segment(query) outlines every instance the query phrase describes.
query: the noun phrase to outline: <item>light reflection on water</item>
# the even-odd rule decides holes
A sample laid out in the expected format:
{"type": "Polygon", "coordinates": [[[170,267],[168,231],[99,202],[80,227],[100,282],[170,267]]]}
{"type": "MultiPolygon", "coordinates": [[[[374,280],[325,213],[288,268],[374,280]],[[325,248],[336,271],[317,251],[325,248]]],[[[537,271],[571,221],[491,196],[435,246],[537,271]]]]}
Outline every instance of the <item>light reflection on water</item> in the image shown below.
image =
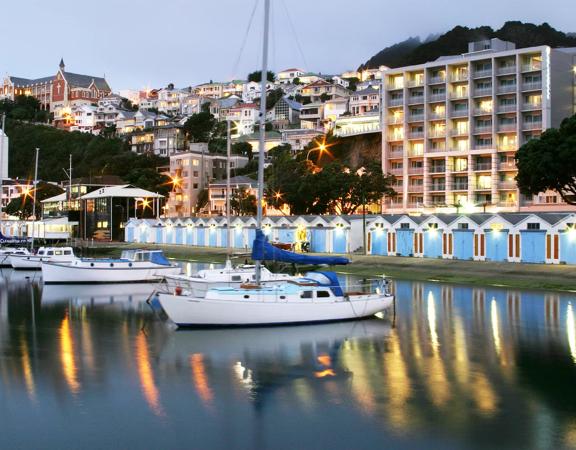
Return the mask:
{"type": "MultiPolygon", "coordinates": [[[[37,279],[27,279],[25,274],[3,271],[0,280],[0,421],[0,447],[55,448],[98,448],[381,448],[386,445],[396,448],[518,448],[567,447],[576,445],[576,336],[573,294],[566,294],[445,285],[437,283],[397,282],[393,287],[398,299],[395,317],[356,322],[294,327],[175,331],[153,313],[145,302],[154,285],[42,286],[37,279]],[[34,434],[25,427],[34,422],[34,434]]],[[[357,281],[348,276],[342,282],[352,284],[357,281]]]]}

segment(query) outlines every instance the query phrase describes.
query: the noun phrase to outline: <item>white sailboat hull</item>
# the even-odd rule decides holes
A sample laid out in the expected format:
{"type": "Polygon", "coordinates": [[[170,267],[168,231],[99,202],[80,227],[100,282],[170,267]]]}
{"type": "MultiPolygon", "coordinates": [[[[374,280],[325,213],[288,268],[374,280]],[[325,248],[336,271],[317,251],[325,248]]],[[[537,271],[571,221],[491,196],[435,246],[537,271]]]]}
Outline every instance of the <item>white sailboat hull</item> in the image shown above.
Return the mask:
{"type": "Polygon", "coordinates": [[[393,302],[393,295],[370,294],[347,297],[343,299],[332,299],[325,301],[318,300],[314,301],[248,300],[211,299],[160,293],[159,298],[160,303],[169,318],[178,326],[240,326],[294,324],[336,321],[358,319],[372,316],[389,308],[393,302]]]}
{"type": "Polygon", "coordinates": [[[109,264],[95,264],[94,266],[74,265],[69,265],[50,263],[42,265],[42,275],[44,283],[50,284],[65,283],[72,284],[87,283],[125,283],[148,282],[158,281],[162,279],[167,275],[175,275],[181,272],[180,266],[164,266],[156,264],[133,262],[129,267],[128,263],[122,264],[116,263],[114,267],[109,267],[109,264]]]}
{"type": "MultiPolygon", "coordinates": [[[[26,256],[15,256],[13,255],[9,257],[10,263],[12,267],[17,270],[39,270],[42,268],[42,264],[44,263],[53,261],[54,259],[50,257],[26,256]]],[[[60,264],[70,264],[71,261],[67,262],[59,261],[60,264]]]]}

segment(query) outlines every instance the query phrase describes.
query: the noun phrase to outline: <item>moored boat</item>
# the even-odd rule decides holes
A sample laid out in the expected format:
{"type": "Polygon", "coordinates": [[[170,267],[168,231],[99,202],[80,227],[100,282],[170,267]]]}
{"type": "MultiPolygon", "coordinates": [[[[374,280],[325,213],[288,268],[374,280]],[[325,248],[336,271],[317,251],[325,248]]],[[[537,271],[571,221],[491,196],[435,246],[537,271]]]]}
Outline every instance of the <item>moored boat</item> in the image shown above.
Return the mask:
{"type": "Polygon", "coordinates": [[[13,268],[19,270],[40,270],[43,262],[57,262],[60,264],[67,265],[71,263],[75,258],[72,247],[40,247],[36,254],[13,254],[9,256],[10,263],[13,268]]]}
{"type": "Polygon", "coordinates": [[[166,258],[161,250],[127,250],[122,252],[121,257],[116,259],[108,258],[88,259],[80,258],[76,259],[70,264],[64,264],[49,262],[42,265],[43,283],[53,284],[64,283],[76,284],[83,283],[116,283],[151,282],[160,280],[166,276],[180,274],[181,268],[177,265],[173,264],[166,258]]]}
{"type": "Polygon", "coordinates": [[[249,284],[243,285],[239,288],[213,288],[208,290],[204,297],[193,296],[186,292],[159,293],[158,298],[162,307],[170,319],[179,327],[194,326],[242,326],[296,324],[360,319],[372,316],[389,308],[393,302],[393,297],[388,288],[388,282],[384,278],[372,291],[359,290],[344,293],[334,272],[311,272],[298,281],[287,281],[268,286],[249,284]]]}
{"type": "Polygon", "coordinates": [[[10,258],[11,255],[23,255],[21,256],[31,255],[28,249],[23,247],[17,248],[11,248],[8,247],[0,249],[0,267],[11,267],[10,258]]]}

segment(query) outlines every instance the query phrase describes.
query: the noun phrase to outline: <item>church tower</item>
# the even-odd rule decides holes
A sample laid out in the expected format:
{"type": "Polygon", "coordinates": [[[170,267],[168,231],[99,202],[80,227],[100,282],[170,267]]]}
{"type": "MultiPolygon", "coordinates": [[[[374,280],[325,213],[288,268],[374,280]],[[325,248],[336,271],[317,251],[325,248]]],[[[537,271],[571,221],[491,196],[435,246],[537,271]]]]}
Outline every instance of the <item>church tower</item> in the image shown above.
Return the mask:
{"type": "Polygon", "coordinates": [[[64,72],[65,70],[65,65],[63,59],[62,57],[59,65],[61,71],[64,72]]]}

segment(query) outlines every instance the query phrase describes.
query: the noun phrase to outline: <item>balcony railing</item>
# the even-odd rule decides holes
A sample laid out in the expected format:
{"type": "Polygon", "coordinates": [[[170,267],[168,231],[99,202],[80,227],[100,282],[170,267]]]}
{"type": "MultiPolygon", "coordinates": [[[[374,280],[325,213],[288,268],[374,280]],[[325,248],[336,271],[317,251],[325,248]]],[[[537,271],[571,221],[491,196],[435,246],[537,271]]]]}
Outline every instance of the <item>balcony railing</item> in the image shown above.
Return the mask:
{"type": "Polygon", "coordinates": [[[480,171],[487,171],[491,170],[492,166],[492,163],[490,162],[483,162],[479,163],[476,163],[475,166],[475,170],[480,171]]]}
{"type": "Polygon", "coordinates": [[[507,66],[502,66],[497,68],[497,74],[499,75],[503,75],[512,74],[516,73],[516,65],[509,65],[507,66]]]}
{"type": "Polygon", "coordinates": [[[468,189],[468,184],[467,182],[465,183],[454,183],[452,189],[452,190],[457,191],[467,191],[468,189]]]}
{"type": "Polygon", "coordinates": [[[446,147],[444,146],[440,147],[430,147],[427,152],[428,153],[435,153],[444,152],[446,151],[446,147]]]}
{"type": "Polygon", "coordinates": [[[424,81],[423,78],[421,79],[416,79],[407,81],[406,86],[410,88],[411,87],[417,87],[422,86],[424,85],[424,81]]]}
{"type": "Polygon", "coordinates": [[[493,128],[492,125],[484,125],[482,126],[475,126],[474,129],[474,133],[477,134],[487,133],[491,133],[493,128]]]}
{"type": "Polygon", "coordinates": [[[517,109],[517,104],[515,103],[513,104],[501,104],[497,106],[497,111],[498,113],[515,112],[517,109]]]}
{"type": "Polygon", "coordinates": [[[404,151],[402,150],[395,150],[393,151],[389,151],[388,154],[389,159],[400,158],[402,158],[404,154],[404,151]]]}
{"type": "Polygon", "coordinates": [[[490,68],[491,69],[486,69],[478,70],[474,72],[474,78],[478,78],[489,77],[492,75],[492,69],[490,68]]]}
{"type": "Polygon", "coordinates": [[[408,174],[411,175],[419,175],[423,174],[423,167],[409,167],[408,170],[408,174]]]}
{"type": "Polygon", "coordinates": [[[502,124],[498,124],[498,132],[511,132],[516,131],[517,127],[517,124],[515,123],[510,124],[506,123],[502,124]]]}
{"type": "Polygon", "coordinates": [[[485,184],[480,184],[476,183],[473,187],[474,190],[483,190],[481,191],[491,190],[491,185],[485,184]]]}
{"type": "Polygon", "coordinates": [[[451,147],[449,150],[452,152],[465,152],[469,151],[469,148],[467,147],[451,147]]]}
{"type": "Polygon", "coordinates": [[[514,162],[500,162],[498,168],[502,171],[516,170],[516,166],[514,162]]]}
{"type": "Polygon", "coordinates": [[[451,111],[450,116],[453,117],[467,117],[469,112],[467,108],[466,109],[454,110],[451,111]]]}
{"type": "Polygon", "coordinates": [[[524,122],[522,125],[522,129],[525,130],[530,130],[541,129],[542,127],[542,122],[540,121],[535,121],[531,122],[524,122]]]}
{"type": "Polygon", "coordinates": [[[444,191],[446,190],[446,185],[444,184],[434,184],[430,185],[430,190],[431,192],[444,191]]]}
{"type": "Polygon", "coordinates": [[[409,131],[408,134],[408,138],[411,139],[420,139],[424,137],[424,131],[409,131]]]}
{"type": "Polygon", "coordinates": [[[423,156],[423,149],[421,150],[410,149],[408,153],[408,156],[411,157],[419,157],[423,156]]]}
{"type": "Polygon", "coordinates": [[[534,63],[524,64],[520,67],[522,67],[522,72],[524,72],[537,71],[542,70],[542,65],[539,61],[538,63],[534,63]]]}
{"type": "Polygon", "coordinates": [[[446,82],[446,78],[443,76],[437,76],[435,77],[430,77],[428,83],[431,84],[439,84],[444,83],[446,82]]]}
{"type": "Polygon", "coordinates": [[[458,82],[467,81],[469,78],[469,74],[466,72],[459,72],[451,74],[450,79],[451,82],[458,82]]]}
{"type": "Polygon", "coordinates": [[[510,84],[500,85],[497,88],[497,93],[500,94],[508,93],[512,93],[516,92],[517,88],[517,84],[515,82],[514,84],[510,84]]]}
{"type": "Polygon", "coordinates": [[[438,113],[433,112],[428,115],[429,120],[442,120],[446,118],[446,116],[445,112],[439,113],[438,113]]]}
{"type": "Polygon", "coordinates": [[[475,108],[474,111],[474,115],[478,116],[483,115],[491,115],[493,111],[492,109],[489,110],[481,108],[475,108]]]}
{"type": "Polygon", "coordinates": [[[422,96],[412,96],[408,97],[408,104],[419,104],[424,102],[424,95],[420,95],[422,96]]]}
{"type": "Polygon", "coordinates": [[[387,119],[387,123],[390,124],[402,124],[404,121],[404,117],[402,116],[389,116],[387,119]]]}
{"type": "Polygon", "coordinates": [[[442,94],[434,94],[430,95],[429,100],[429,102],[438,102],[445,101],[446,99],[446,94],[444,93],[440,93],[442,94]]]}
{"type": "Polygon", "coordinates": [[[517,183],[514,181],[500,181],[498,184],[498,188],[501,189],[517,189],[517,183]]]}
{"type": "Polygon", "coordinates": [[[423,192],[423,185],[409,185],[408,188],[408,192],[413,193],[418,193],[423,192]]]}
{"type": "Polygon", "coordinates": [[[446,166],[444,165],[440,165],[436,166],[432,165],[431,167],[430,165],[429,171],[431,174],[434,173],[445,173],[446,169],[446,166]]]}
{"type": "Polygon", "coordinates": [[[404,99],[402,98],[393,98],[388,100],[388,106],[402,106],[404,102],[404,99]]]}
{"type": "Polygon", "coordinates": [[[391,83],[387,84],[387,89],[390,90],[399,90],[404,88],[404,84],[402,83],[391,83]]]}
{"type": "Polygon", "coordinates": [[[536,102],[532,103],[525,103],[522,105],[522,109],[523,111],[527,111],[538,110],[542,108],[542,103],[540,102],[536,102]]]}
{"type": "Polygon", "coordinates": [[[402,175],[403,173],[403,168],[391,168],[390,170],[389,168],[389,173],[393,175],[402,175]]]}
{"type": "Polygon", "coordinates": [[[453,136],[461,136],[468,135],[469,132],[468,128],[463,129],[459,129],[457,128],[455,129],[451,129],[450,131],[450,135],[453,136]]]}
{"type": "Polygon", "coordinates": [[[476,150],[493,149],[494,147],[493,143],[486,143],[484,144],[475,144],[474,147],[475,151],[476,150]]]}
{"type": "Polygon", "coordinates": [[[529,82],[527,83],[523,83],[522,86],[522,90],[524,91],[537,90],[541,90],[542,88],[542,82],[529,82]]]}
{"type": "Polygon", "coordinates": [[[446,130],[444,129],[429,129],[428,132],[428,137],[431,138],[442,138],[446,136],[446,130]]]}
{"type": "Polygon", "coordinates": [[[390,142],[398,141],[402,141],[404,139],[404,135],[402,134],[398,134],[392,133],[387,136],[387,140],[390,142]]]}
{"type": "Polygon", "coordinates": [[[451,100],[463,99],[468,98],[468,91],[460,91],[456,92],[450,92],[450,96],[449,94],[451,100]]]}
{"type": "Polygon", "coordinates": [[[424,114],[410,114],[408,117],[408,122],[420,122],[424,120],[424,114]]]}
{"type": "Polygon", "coordinates": [[[480,88],[474,89],[474,96],[491,96],[493,92],[493,91],[492,87],[488,88],[480,88]]]}

